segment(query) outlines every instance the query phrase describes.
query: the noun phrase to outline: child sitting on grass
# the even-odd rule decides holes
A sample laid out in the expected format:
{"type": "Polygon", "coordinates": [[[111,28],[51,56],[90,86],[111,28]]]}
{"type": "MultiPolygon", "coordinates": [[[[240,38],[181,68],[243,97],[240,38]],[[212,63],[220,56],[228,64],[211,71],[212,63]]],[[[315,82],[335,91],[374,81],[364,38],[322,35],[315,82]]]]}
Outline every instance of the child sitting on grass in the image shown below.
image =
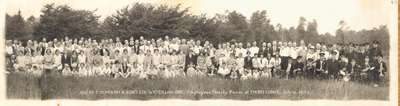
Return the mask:
{"type": "Polygon", "coordinates": [[[217,72],[218,74],[224,78],[229,78],[229,76],[228,76],[230,72],[230,69],[227,67],[229,66],[224,63],[222,63],[222,64],[219,68],[217,72]]]}
{"type": "Polygon", "coordinates": [[[36,65],[33,65],[31,69],[30,68],[29,73],[35,76],[41,76],[43,71],[36,65]]]}
{"type": "MultiPolygon", "coordinates": [[[[72,73],[71,68],[64,68],[62,71],[62,75],[65,76],[72,76],[73,75],[73,71],[72,73]]],[[[68,64],[64,64],[64,66],[69,67],[69,65],[68,64]]]]}
{"type": "Polygon", "coordinates": [[[230,79],[235,80],[239,79],[239,75],[238,71],[232,71],[230,74],[230,79]]]}
{"type": "Polygon", "coordinates": [[[192,63],[191,62],[188,66],[186,73],[186,75],[192,77],[190,76],[195,76],[197,73],[197,71],[192,63]]]}
{"type": "Polygon", "coordinates": [[[246,80],[250,78],[251,76],[251,75],[248,70],[244,70],[246,71],[243,71],[243,73],[241,73],[240,79],[242,80],[246,80]]]}
{"type": "Polygon", "coordinates": [[[138,78],[141,79],[148,79],[148,76],[144,69],[142,64],[138,64],[136,71],[138,72],[139,76],[138,78]]]}

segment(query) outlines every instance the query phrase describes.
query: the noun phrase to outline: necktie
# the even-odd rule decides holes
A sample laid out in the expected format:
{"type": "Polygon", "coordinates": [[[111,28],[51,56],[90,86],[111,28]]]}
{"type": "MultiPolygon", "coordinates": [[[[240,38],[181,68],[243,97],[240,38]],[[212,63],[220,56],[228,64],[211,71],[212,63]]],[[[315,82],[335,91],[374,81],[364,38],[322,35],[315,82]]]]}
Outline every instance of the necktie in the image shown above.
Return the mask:
{"type": "Polygon", "coordinates": [[[323,66],[321,65],[323,65],[323,61],[321,61],[320,64],[320,69],[321,71],[323,66]]]}

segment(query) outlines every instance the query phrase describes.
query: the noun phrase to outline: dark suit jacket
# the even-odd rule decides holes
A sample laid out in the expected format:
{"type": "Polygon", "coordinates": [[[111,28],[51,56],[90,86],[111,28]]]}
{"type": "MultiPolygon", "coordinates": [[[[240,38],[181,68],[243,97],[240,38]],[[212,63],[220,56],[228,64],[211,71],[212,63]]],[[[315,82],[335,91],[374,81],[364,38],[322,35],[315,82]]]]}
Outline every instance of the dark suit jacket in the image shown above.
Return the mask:
{"type": "Polygon", "coordinates": [[[338,74],[338,73],[340,69],[340,65],[338,61],[336,60],[329,59],[328,61],[327,59],[326,65],[328,72],[328,74],[338,74]]]}
{"type": "Polygon", "coordinates": [[[265,47],[267,48],[261,48],[259,54],[264,54],[262,55],[267,56],[267,54],[271,54],[272,57],[273,52],[272,48],[265,47]]]}
{"type": "Polygon", "coordinates": [[[380,68],[383,68],[382,71],[383,73],[387,71],[387,68],[385,63],[384,62],[380,62],[382,63],[382,67],[381,66],[379,62],[377,61],[375,61],[372,65],[372,67],[375,67],[374,71],[375,71],[379,72],[380,68]]]}
{"type": "Polygon", "coordinates": [[[251,69],[253,66],[252,61],[252,57],[248,56],[247,55],[244,59],[244,68],[249,69],[251,69]]]}
{"type": "Polygon", "coordinates": [[[105,48],[101,48],[99,51],[100,55],[103,56],[107,53],[105,52],[109,52],[109,50],[105,48]]]}
{"type": "Polygon", "coordinates": [[[61,57],[61,61],[62,65],[67,64],[71,64],[71,56],[67,55],[68,54],[64,54],[60,56],[63,56],[61,57]]]}
{"type": "Polygon", "coordinates": [[[327,69],[326,64],[326,62],[327,61],[317,60],[316,63],[316,69],[321,69],[321,66],[323,70],[326,70],[327,69]],[[321,65],[321,61],[322,61],[322,63],[321,65]]]}
{"type": "Polygon", "coordinates": [[[186,61],[185,65],[188,66],[190,64],[192,64],[196,66],[197,64],[197,56],[193,55],[188,55],[187,54],[186,59],[185,63],[186,61]]]}

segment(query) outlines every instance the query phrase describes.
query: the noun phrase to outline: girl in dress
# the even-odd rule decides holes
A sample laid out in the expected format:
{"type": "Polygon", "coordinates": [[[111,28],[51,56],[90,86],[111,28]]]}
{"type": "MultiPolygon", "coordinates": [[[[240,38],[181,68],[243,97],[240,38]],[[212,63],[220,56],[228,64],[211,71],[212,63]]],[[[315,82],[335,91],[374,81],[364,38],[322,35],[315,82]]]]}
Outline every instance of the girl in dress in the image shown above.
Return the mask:
{"type": "Polygon", "coordinates": [[[25,51],[21,50],[17,53],[16,57],[15,61],[16,60],[14,67],[14,70],[15,68],[17,72],[22,71],[26,70],[25,69],[26,64],[25,63],[25,59],[24,52],[25,51]]]}
{"type": "Polygon", "coordinates": [[[187,67],[186,74],[187,76],[192,77],[196,75],[197,73],[197,69],[196,71],[195,67],[193,63],[190,63],[187,67]]]}
{"type": "Polygon", "coordinates": [[[43,63],[44,66],[43,66],[46,73],[51,72],[52,72],[53,69],[54,71],[54,55],[53,57],[52,53],[50,49],[48,49],[47,48],[46,53],[44,56],[44,63],[43,61],[44,65],[43,63]]]}
{"type": "Polygon", "coordinates": [[[272,70],[273,64],[271,56],[272,55],[268,53],[266,57],[262,59],[264,68],[263,69],[262,76],[267,78],[271,78],[272,76],[272,70]]]}
{"type": "Polygon", "coordinates": [[[263,67],[261,63],[262,57],[261,59],[261,55],[260,57],[256,52],[254,55],[254,59],[252,59],[253,67],[253,74],[252,72],[253,78],[258,79],[260,75],[260,72],[263,67]]]}
{"type": "Polygon", "coordinates": [[[112,69],[112,65],[109,64],[111,63],[104,63],[106,64],[102,67],[104,67],[103,70],[104,73],[102,74],[106,77],[111,77],[112,69]]]}
{"type": "Polygon", "coordinates": [[[78,73],[77,73],[79,77],[84,77],[88,76],[88,72],[87,67],[85,64],[86,63],[81,63],[80,62],[79,67],[78,73]]]}
{"type": "Polygon", "coordinates": [[[217,72],[220,76],[224,78],[228,78],[228,75],[230,72],[228,65],[226,63],[222,63],[219,67],[217,72]]]}
{"type": "Polygon", "coordinates": [[[130,68],[128,62],[127,61],[123,61],[119,67],[119,76],[121,76],[123,78],[128,78],[129,77],[131,72],[130,73],[130,68]]]}
{"type": "Polygon", "coordinates": [[[70,71],[78,71],[78,64],[79,64],[77,51],[73,50],[75,51],[72,51],[71,60],[71,68],[72,70],[70,71]]]}

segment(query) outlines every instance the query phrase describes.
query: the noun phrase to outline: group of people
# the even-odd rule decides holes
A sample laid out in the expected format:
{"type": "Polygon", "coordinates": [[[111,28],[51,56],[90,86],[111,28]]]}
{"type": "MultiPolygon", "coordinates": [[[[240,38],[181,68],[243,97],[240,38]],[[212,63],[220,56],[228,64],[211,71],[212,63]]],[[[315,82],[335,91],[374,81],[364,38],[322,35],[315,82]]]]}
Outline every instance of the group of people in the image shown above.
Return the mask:
{"type": "Polygon", "coordinates": [[[12,72],[23,72],[38,76],[48,72],[56,72],[66,76],[77,76],[81,77],[94,76],[105,76],[115,78],[121,78],[136,77],[142,79],[167,78],[186,76],[217,76],[228,79],[241,79],[239,80],[266,78],[299,79],[325,79],[349,81],[365,81],[378,83],[385,74],[387,69],[385,64],[379,42],[370,42],[363,44],[327,44],[321,43],[307,44],[302,40],[298,42],[290,41],[255,42],[236,42],[236,41],[220,43],[215,45],[208,41],[165,37],[156,39],[146,39],[142,36],[137,39],[132,37],[125,40],[120,38],[99,40],[88,38],[71,38],[67,37],[60,39],[55,38],[51,40],[44,38],[40,40],[28,40],[24,42],[17,40],[6,40],[6,47],[7,71],[12,72]]]}

